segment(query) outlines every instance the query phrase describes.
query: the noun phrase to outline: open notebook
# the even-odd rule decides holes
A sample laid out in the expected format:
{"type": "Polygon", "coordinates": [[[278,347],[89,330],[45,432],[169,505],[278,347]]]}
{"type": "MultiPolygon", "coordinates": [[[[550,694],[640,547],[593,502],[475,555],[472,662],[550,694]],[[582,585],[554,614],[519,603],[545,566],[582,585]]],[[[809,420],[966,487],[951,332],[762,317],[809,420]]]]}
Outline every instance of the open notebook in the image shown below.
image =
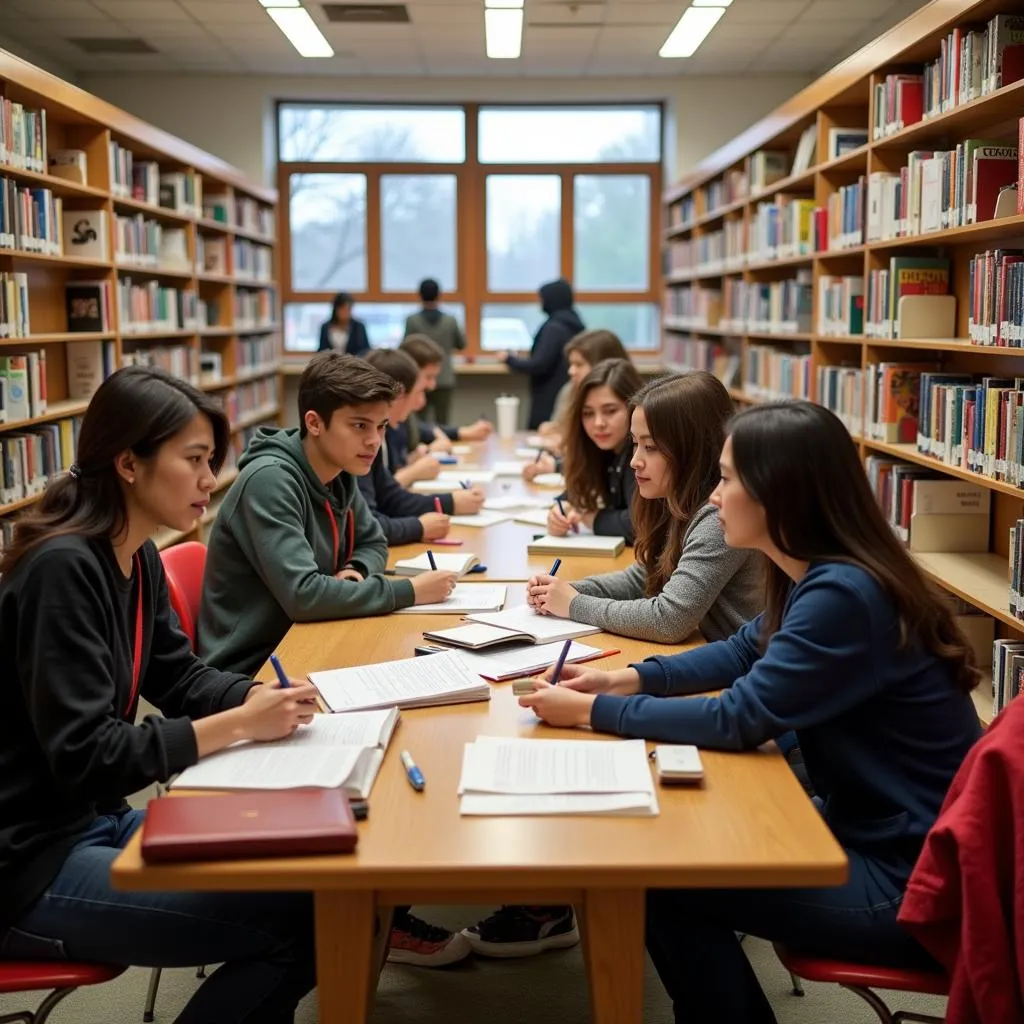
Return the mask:
{"type": "MultiPolygon", "coordinates": [[[[559,657],[564,644],[555,642],[539,645],[529,645],[482,653],[465,650],[460,652],[460,656],[469,669],[487,679],[498,681],[533,675],[555,664],[559,657]]],[[[584,644],[572,642],[565,663],[577,663],[603,657],[607,654],[604,650],[584,644]]]]}
{"type": "Polygon", "coordinates": [[[411,606],[397,610],[392,614],[464,614],[473,612],[494,611],[499,610],[504,606],[507,594],[507,585],[476,583],[458,583],[447,599],[441,602],[411,606]]]}
{"type": "Polygon", "coordinates": [[[391,707],[411,708],[436,706],[490,700],[490,686],[466,667],[456,652],[445,652],[427,657],[417,657],[369,665],[310,673],[308,677],[332,712],[342,712],[360,709],[391,707]]]}
{"type": "Polygon", "coordinates": [[[466,616],[470,624],[446,629],[423,632],[425,638],[472,650],[499,644],[514,642],[541,644],[561,642],[600,632],[600,627],[542,615],[526,605],[518,605],[499,612],[472,613],[466,616]]]}
{"type": "MultiPolygon", "coordinates": [[[[433,555],[435,563],[437,569],[463,575],[480,562],[479,557],[471,553],[441,553],[434,551],[433,555]]],[[[426,552],[412,558],[398,560],[394,566],[394,571],[397,575],[412,576],[431,571],[431,566],[426,552]]]]}
{"type": "Polygon", "coordinates": [[[615,557],[623,551],[625,544],[625,538],[584,533],[560,537],[547,535],[531,541],[527,545],[527,553],[534,554],[567,555],[609,557],[615,557]]]}
{"type": "Polygon", "coordinates": [[[349,797],[364,799],[368,797],[379,770],[386,749],[399,719],[397,708],[340,715],[315,715],[311,724],[300,727],[291,737],[271,742],[244,742],[207,756],[181,773],[173,784],[178,789],[240,790],[245,789],[275,790],[311,787],[326,788],[343,787],[349,797]]]}

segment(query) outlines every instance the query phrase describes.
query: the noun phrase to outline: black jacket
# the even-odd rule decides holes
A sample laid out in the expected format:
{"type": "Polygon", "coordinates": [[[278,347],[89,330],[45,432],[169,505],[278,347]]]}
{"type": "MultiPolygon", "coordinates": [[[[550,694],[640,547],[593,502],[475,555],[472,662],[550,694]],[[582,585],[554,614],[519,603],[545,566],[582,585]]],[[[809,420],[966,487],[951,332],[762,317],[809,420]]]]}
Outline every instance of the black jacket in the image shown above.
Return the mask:
{"type": "MultiPolygon", "coordinates": [[[[401,486],[394,478],[388,464],[388,449],[383,445],[372,465],[370,473],[356,478],[358,487],[368,508],[382,528],[389,546],[419,542],[424,534],[418,516],[435,511],[434,496],[415,493],[401,486]]],[[[452,494],[438,494],[444,514],[452,515],[454,509],[452,494]]]]}
{"type": "Polygon", "coordinates": [[[507,364],[510,370],[530,376],[531,407],[527,427],[532,430],[551,418],[558,393],[568,379],[567,364],[564,353],[566,343],[586,328],[573,306],[573,292],[570,284],[564,278],[541,286],[540,293],[542,307],[549,316],[536,333],[529,358],[521,358],[509,356],[507,364]]]}
{"type": "MultiPolygon", "coordinates": [[[[350,318],[348,338],[345,353],[353,355],[360,355],[367,351],[371,348],[365,326],[362,321],[355,318],[350,318]]],[[[332,347],[330,339],[330,330],[333,322],[329,320],[323,323],[320,330],[319,345],[318,351],[330,351],[332,347]]]]}
{"type": "MultiPolygon", "coordinates": [[[[594,535],[623,536],[627,544],[633,545],[634,533],[631,511],[636,487],[635,474],[630,465],[633,449],[628,440],[621,452],[608,455],[606,466],[606,484],[603,497],[604,507],[596,514],[593,525],[594,535]]],[[[572,501],[572,496],[565,491],[558,497],[562,500],[572,501]]]]}

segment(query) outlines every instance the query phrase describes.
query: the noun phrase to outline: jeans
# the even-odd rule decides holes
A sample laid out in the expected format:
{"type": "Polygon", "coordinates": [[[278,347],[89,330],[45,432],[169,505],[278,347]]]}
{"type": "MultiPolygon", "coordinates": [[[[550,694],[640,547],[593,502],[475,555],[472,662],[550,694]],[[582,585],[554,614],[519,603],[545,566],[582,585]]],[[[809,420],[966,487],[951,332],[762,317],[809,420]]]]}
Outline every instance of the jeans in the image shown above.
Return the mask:
{"type": "Polygon", "coordinates": [[[725,1021],[747,1024],[776,1024],[774,1013],[740,945],[737,932],[768,939],[817,956],[901,967],[934,965],[923,949],[897,923],[896,918],[911,865],[897,858],[882,861],[848,849],[849,881],[839,888],[720,890],[651,890],[647,897],[646,945],[652,961],[671,1000],[678,1024],[720,1024],[725,1021]]]}
{"type": "Polygon", "coordinates": [[[293,1021],[296,1005],[316,984],[312,897],[305,893],[123,892],[111,888],[110,865],[144,819],[144,811],[127,811],[97,818],[75,846],[47,891],[0,939],[0,957],[7,959],[70,959],[130,966],[174,968],[218,963],[223,964],[200,987],[177,1020],[177,1024],[282,1024],[293,1021]]]}

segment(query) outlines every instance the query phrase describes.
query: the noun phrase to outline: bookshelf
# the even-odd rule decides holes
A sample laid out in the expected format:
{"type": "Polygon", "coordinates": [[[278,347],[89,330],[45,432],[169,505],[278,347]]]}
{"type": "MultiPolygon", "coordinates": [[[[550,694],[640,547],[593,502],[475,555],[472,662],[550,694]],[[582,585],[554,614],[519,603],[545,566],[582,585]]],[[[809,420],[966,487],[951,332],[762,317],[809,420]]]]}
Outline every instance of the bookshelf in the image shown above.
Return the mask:
{"type": "MultiPolygon", "coordinates": [[[[1024,206],[996,211],[978,183],[975,210],[967,176],[976,172],[967,140],[984,140],[990,147],[977,155],[1001,161],[999,184],[1018,183],[1024,163],[1003,152],[1024,143],[1024,83],[1021,46],[1006,62],[998,45],[1009,18],[1023,13],[1012,0],[933,0],[697,165],[663,196],[664,362],[671,367],[711,369],[722,377],[739,405],[790,395],[823,402],[843,417],[866,463],[874,456],[898,460],[989,491],[991,499],[989,542],[986,552],[914,552],[925,573],[949,592],[995,621],[995,636],[1024,642],[1024,623],[1010,608],[1010,528],[1024,516],[1024,491],[1006,469],[983,474],[965,459],[951,466],[908,437],[881,439],[871,428],[874,366],[924,362],[943,373],[1024,379],[1024,341],[977,338],[977,296],[971,292],[971,261],[990,250],[1024,250],[1024,206]],[[874,323],[873,277],[884,271],[899,280],[893,259],[935,257],[948,261],[948,294],[955,298],[955,313],[940,327],[914,333],[904,305],[874,323]],[[934,156],[940,172],[940,207],[933,209],[920,162],[934,156]],[[860,322],[850,304],[859,278],[864,306],[860,322]],[[921,86],[900,83],[921,74],[921,86]]],[[[1008,292],[1009,322],[1024,318],[1008,292]]]]}
{"type": "Polygon", "coordinates": [[[18,513],[38,500],[46,479],[65,470],[73,459],[76,431],[91,392],[115,368],[132,363],[160,365],[208,392],[227,412],[232,425],[231,449],[209,512],[191,532],[160,535],[159,545],[205,538],[219,499],[236,474],[235,463],[255,428],[278,419],[282,389],[280,317],[275,234],[277,191],[252,182],[231,166],[0,49],[0,377],[0,546],[18,513]],[[24,401],[17,393],[19,384],[28,386],[24,401]]]}

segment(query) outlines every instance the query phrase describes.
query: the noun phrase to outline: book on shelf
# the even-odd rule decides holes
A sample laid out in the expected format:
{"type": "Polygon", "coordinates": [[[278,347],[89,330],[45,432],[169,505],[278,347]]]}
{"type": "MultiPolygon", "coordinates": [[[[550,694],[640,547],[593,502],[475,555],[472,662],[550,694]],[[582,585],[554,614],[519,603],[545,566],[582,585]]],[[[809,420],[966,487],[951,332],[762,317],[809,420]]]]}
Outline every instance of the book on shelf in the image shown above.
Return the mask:
{"type": "Polygon", "coordinates": [[[68,400],[88,401],[107,377],[111,375],[116,368],[116,346],[112,340],[66,342],[65,351],[68,400]]]}
{"type": "Polygon", "coordinates": [[[547,535],[531,540],[527,546],[528,553],[534,554],[599,557],[617,557],[625,548],[625,539],[621,537],[587,534],[570,534],[562,537],[547,535]]]}
{"type": "MultiPolygon", "coordinates": [[[[15,434],[0,434],[0,504],[5,505],[35,496],[41,493],[49,479],[67,470],[74,460],[81,423],[81,416],[33,426],[15,434]]],[[[0,397],[3,391],[3,382],[0,380],[0,397]]]]}
{"type": "MultiPolygon", "coordinates": [[[[472,568],[480,563],[479,557],[472,553],[448,553],[432,552],[437,570],[451,572],[461,576],[469,572],[472,568]]],[[[427,553],[425,552],[415,557],[396,561],[394,567],[395,574],[402,576],[415,576],[432,570],[427,553]]]]}
{"type": "Polygon", "coordinates": [[[895,133],[921,120],[924,112],[924,74],[886,74],[884,81],[876,84],[874,113],[873,138],[879,139],[895,133]]]}
{"type": "Polygon", "coordinates": [[[113,303],[112,299],[111,282],[106,280],[93,280],[68,281],[65,287],[65,300],[68,330],[72,333],[83,332],[103,332],[111,330],[113,303]]]}
{"type": "Polygon", "coordinates": [[[796,148],[792,165],[790,169],[790,176],[795,176],[803,173],[811,167],[815,159],[817,140],[817,124],[815,120],[803,130],[796,148]]]}
{"type": "Polygon", "coordinates": [[[64,254],[71,257],[108,261],[109,257],[108,239],[109,233],[107,212],[101,209],[89,210],[73,210],[65,209],[63,213],[63,232],[64,254]]]}
{"type": "MultiPolygon", "coordinates": [[[[1024,643],[1001,638],[993,640],[991,669],[992,703],[992,717],[998,715],[1010,701],[1024,692],[1024,643]]],[[[1013,608],[1014,612],[1019,615],[1019,609],[1013,608]]]]}
{"type": "Polygon", "coordinates": [[[30,305],[27,273],[1,271],[0,276],[0,338],[25,337],[30,334],[30,305]]]}
{"type": "Polygon", "coordinates": [[[162,172],[159,174],[158,201],[161,207],[193,217],[201,216],[202,209],[202,177],[190,169],[185,171],[162,172]]]}
{"type": "Polygon", "coordinates": [[[836,159],[865,145],[868,140],[868,133],[865,129],[853,128],[833,127],[828,130],[828,160],[836,159]]]}
{"type": "Polygon", "coordinates": [[[817,402],[836,415],[852,435],[858,438],[864,435],[863,398],[863,372],[859,366],[822,365],[817,367],[817,402]]]}
{"type": "Polygon", "coordinates": [[[759,150],[749,157],[748,181],[751,191],[756,192],[763,191],[776,182],[785,178],[789,172],[789,163],[788,154],[784,151],[759,150]]]}
{"type": "Polygon", "coordinates": [[[1018,173],[1016,199],[1016,209],[1017,215],[1024,215],[1024,116],[1018,121],[1018,173]]]}
{"type": "Polygon", "coordinates": [[[822,335],[844,336],[861,335],[864,329],[864,276],[821,274],[818,283],[818,317],[817,332],[822,335]]]}
{"type": "Polygon", "coordinates": [[[968,321],[968,336],[973,343],[986,346],[1019,348],[1024,342],[1024,249],[996,249],[978,253],[970,259],[968,266],[969,298],[968,321]]]}
{"type": "Polygon", "coordinates": [[[0,164],[44,174],[48,166],[47,141],[47,113],[45,108],[35,110],[5,97],[0,97],[0,164]]]}
{"type": "Polygon", "coordinates": [[[3,383],[2,407],[0,411],[0,422],[16,422],[33,419],[46,413],[47,403],[46,349],[40,351],[0,356],[0,379],[3,383]]]}
{"type": "Polygon", "coordinates": [[[28,252],[56,256],[63,255],[62,230],[63,201],[46,188],[34,188],[21,185],[12,178],[0,177],[0,248],[22,250],[28,252]]]}
{"type": "Polygon", "coordinates": [[[76,149],[60,149],[49,151],[47,172],[52,176],[83,185],[87,184],[87,174],[88,166],[87,155],[85,151],[76,149]]]}
{"type": "Polygon", "coordinates": [[[600,632],[598,627],[542,615],[529,606],[520,605],[497,612],[472,613],[466,616],[470,625],[423,632],[425,638],[470,650],[475,650],[508,643],[544,644],[561,642],[600,632]]]}
{"type": "Polygon", "coordinates": [[[870,271],[867,282],[867,294],[865,302],[865,335],[893,339],[899,336],[898,304],[901,297],[912,295],[947,295],[950,289],[950,259],[938,257],[915,256],[895,256],[890,259],[888,268],[870,271]]]}
{"type": "Polygon", "coordinates": [[[888,443],[911,443],[916,439],[919,420],[920,381],[922,373],[939,368],[933,363],[885,363],[867,364],[865,368],[865,433],[872,439],[888,443]]]}

